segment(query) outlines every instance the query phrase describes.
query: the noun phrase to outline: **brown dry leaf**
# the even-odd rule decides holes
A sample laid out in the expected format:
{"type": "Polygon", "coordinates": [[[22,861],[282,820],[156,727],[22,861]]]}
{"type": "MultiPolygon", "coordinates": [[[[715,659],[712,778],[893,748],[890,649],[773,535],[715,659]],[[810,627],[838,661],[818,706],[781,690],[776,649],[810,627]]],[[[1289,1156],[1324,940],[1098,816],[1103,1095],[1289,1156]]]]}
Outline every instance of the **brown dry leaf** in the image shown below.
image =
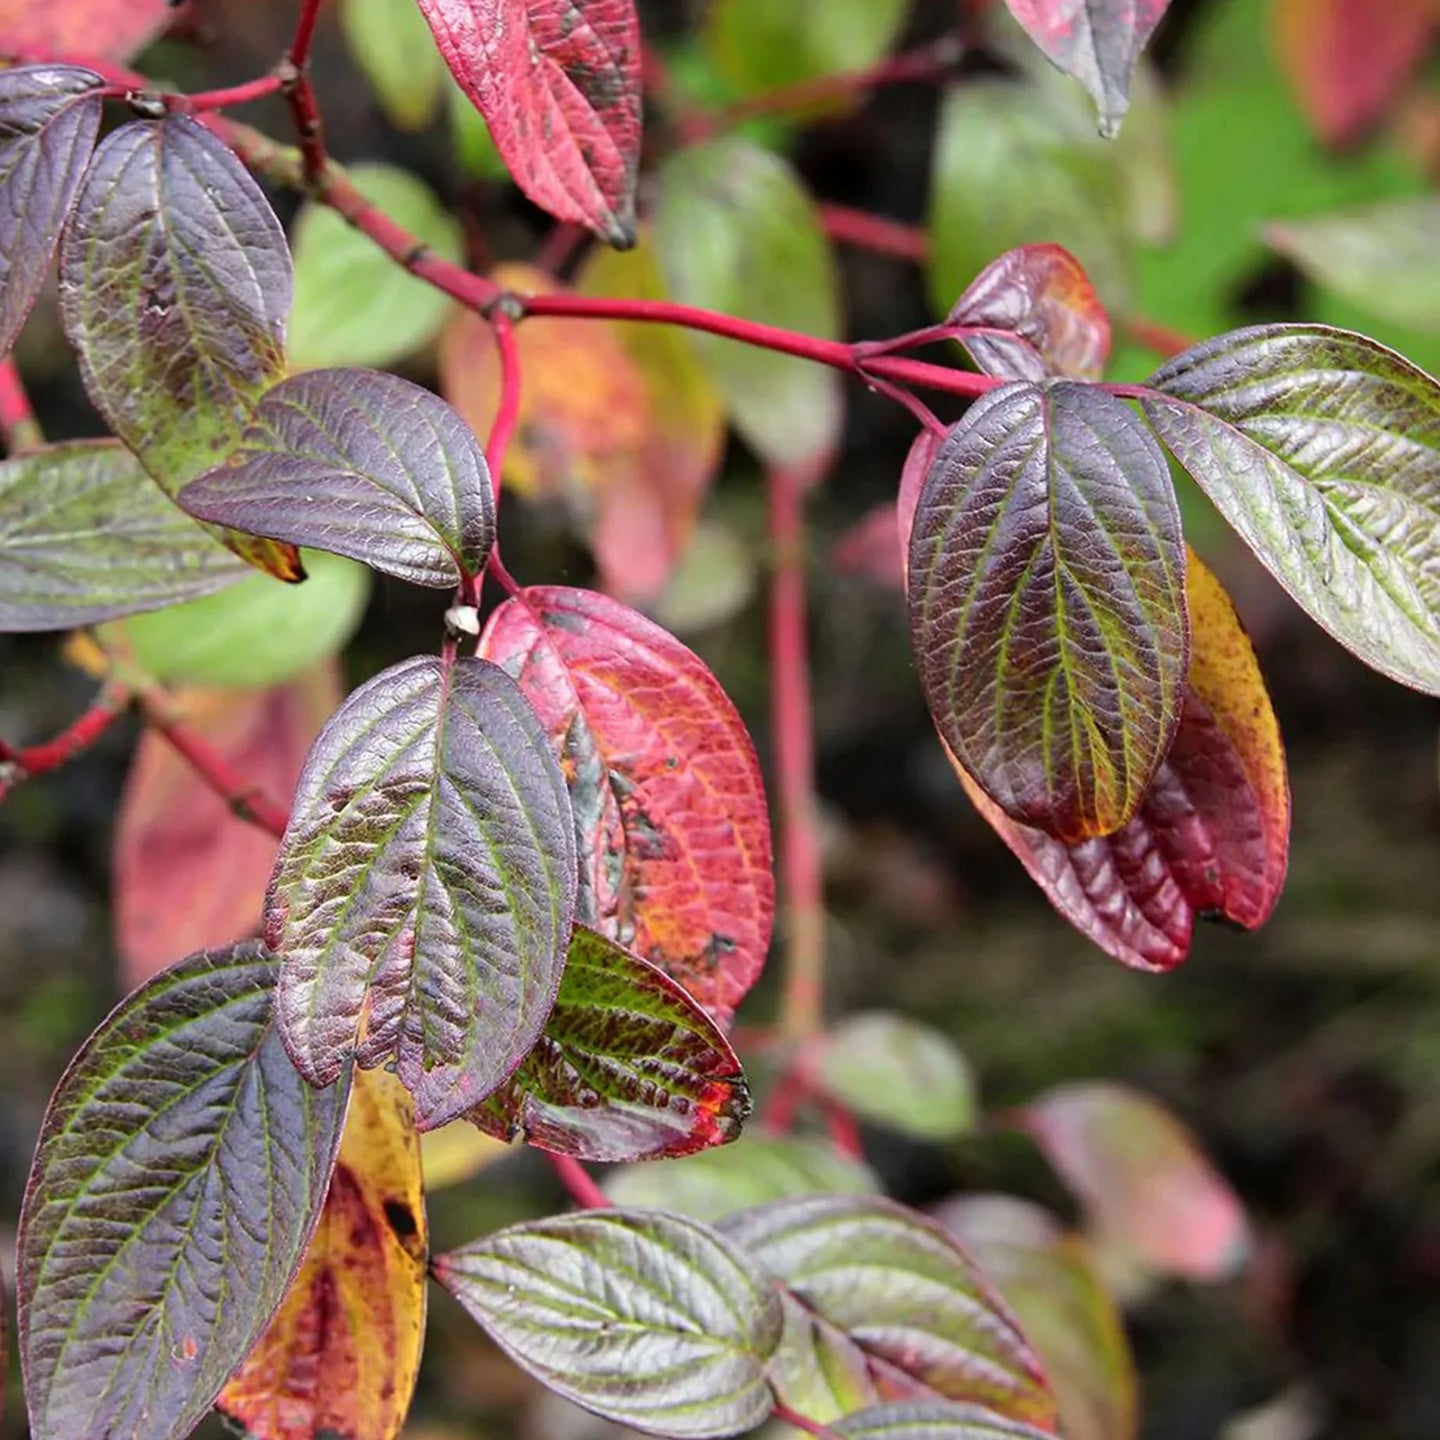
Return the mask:
{"type": "Polygon", "coordinates": [[[383,1070],[357,1071],[338,1162],[318,1227],[296,1280],[264,1337],[220,1395],[218,1408],[242,1423],[256,1440],[316,1440],[324,1433],[348,1440],[394,1440],[402,1427],[415,1386],[425,1322],[427,1239],[419,1144],[410,1096],[397,1079],[383,1070]]]}

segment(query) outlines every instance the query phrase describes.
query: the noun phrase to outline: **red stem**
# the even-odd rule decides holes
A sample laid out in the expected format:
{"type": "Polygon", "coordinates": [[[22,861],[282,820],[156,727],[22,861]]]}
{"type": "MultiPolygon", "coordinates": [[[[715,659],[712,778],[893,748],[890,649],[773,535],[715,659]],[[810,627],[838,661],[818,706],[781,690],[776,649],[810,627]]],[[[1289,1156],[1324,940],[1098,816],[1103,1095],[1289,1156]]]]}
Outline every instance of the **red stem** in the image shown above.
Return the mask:
{"type": "Polygon", "coordinates": [[[844,1105],[830,1097],[821,1096],[819,1103],[824,1114],[833,1148],[840,1154],[851,1160],[863,1160],[863,1149],[859,1126],[854,1116],[844,1105]]]}
{"type": "Polygon", "coordinates": [[[1131,316],[1125,321],[1125,327],[1131,339],[1140,345],[1155,352],[1165,358],[1171,358],[1192,347],[1195,342],[1188,337],[1169,328],[1141,317],[1131,316]]]}
{"type": "Polygon", "coordinates": [[[497,310],[490,318],[499,355],[500,369],[500,395],[498,409],[486,444],[486,457],[490,470],[495,502],[498,507],[502,485],[502,474],[507,450],[519,419],[521,396],[521,364],[512,320],[508,314],[497,310]]]}
{"type": "Polygon", "coordinates": [[[303,0],[288,54],[289,61],[298,70],[304,70],[308,65],[318,18],[323,0],[303,0]]]}
{"type": "Polygon", "coordinates": [[[930,254],[930,238],[923,228],[888,219],[854,208],[825,202],[819,206],[821,221],[828,236],[838,242],[917,264],[926,263],[930,254]]]}
{"type": "Polygon", "coordinates": [[[44,443],[44,437],[34,414],[13,355],[0,360],[0,436],[8,454],[35,448],[44,443]]]}
{"type": "Polygon", "coordinates": [[[62,732],[50,740],[37,745],[16,749],[0,741],[0,771],[9,773],[0,773],[0,796],[15,780],[35,777],[59,768],[95,744],[131,702],[131,692],[124,686],[109,683],[85,712],[62,732]]]}
{"type": "Polygon", "coordinates": [[[235,86],[191,95],[163,95],[168,112],[194,115],[221,110],[233,105],[244,104],[278,93],[285,87],[281,73],[275,72],[235,86]]]}
{"type": "Polygon", "coordinates": [[[777,1400],[772,1413],[773,1418],[794,1427],[819,1440],[843,1440],[842,1436],[835,1430],[794,1410],[777,1400]]]}
{"type": "Polygon", "coordinates": [[[546,1152],[553,1169],[573,1201],[582,1209],[610,1208],[611,1202],[581,1163],[569,1156],[546,1152]]]}
{"type": "Polygon", "coordinates": [[[304,177],[308,189],[318,186],[327,168],[328,159],[321,114],[309,70],[310,53],[322,0],[302,0],[301,10],[289,50],[278,71],[282,81],[281,88],[289,105],[301,152],[304,177]]]}

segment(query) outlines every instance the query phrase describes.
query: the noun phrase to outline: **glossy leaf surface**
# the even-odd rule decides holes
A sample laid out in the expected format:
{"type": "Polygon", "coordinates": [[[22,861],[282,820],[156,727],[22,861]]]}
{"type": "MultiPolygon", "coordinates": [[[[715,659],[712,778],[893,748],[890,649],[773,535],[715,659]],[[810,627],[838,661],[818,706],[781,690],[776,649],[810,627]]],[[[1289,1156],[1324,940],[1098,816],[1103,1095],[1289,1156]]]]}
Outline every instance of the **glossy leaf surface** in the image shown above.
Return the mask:
{"type": "Polygon", "coordinates": [[[765,963],[774,904],[768,815],[753,746],[737,712],[703,662],[675,638],[630,608],[596,593],[562,587],[532,587],[493,612],[478,652],[506,668],[539,715],[571,789],[581,866],[578,917],[668,973],[724,1027],[765,963]]]}
{"type": "Polygon", "coordinates": [[[70,66],[33,65],[13,68],[0,73],[0,355],[10,351],[44,281],[63,224],[78,191],[99,129],[102,103],[97,91],[103,82],[94,72],[70,66]]]}
{"type": "Polygon", "coordinates": [[[1273,325],[1235,331],[1196,346],[1158,370],[1147,383],[1161,394],[1143,402],[1146,415],[1167,446],[1270,572],[1315,621],[1371,667],[1417,689],[1440,693],[1440,385],[1401,357],[1365,337],[1321,326],[1273,325]]]}
{"type": "Polygon", "coordinates": [[[942,1140],[962,1134],[972,1127],[975,1117],[974,1079],[966,1059],[944,1034],[894,1012],[870,1011],[849,1015],[829,1031],[815,1062],[815,1077],[824,1091],[858,1116],[924,1139],[942,1140]]]}
{"type": "Polygon", "coordinates": [[[1145,44],[1168,7],[1169,0],[1006,0],[1007,7],[1053,64],[1080,80],[1097,104],[1102,134],[1114,137],[1129,106],[1132,73],[1145,44]]]}
{"type": "Polygon", "coordinates": [[[265,939],[283,959],[276,1008],[287,1049],[307,1080],[328,1085],[352,1053],[367,1069],[395,1057],[399,1075],[416,1098],[417,1124],[425,1130],[455,1119],[501,1085],[540,1037],[558,988],[574,905],[576,864],[574,828],[562,777],[537,720],[513,680],[484,660],[460,659],[448,673],[437,659],[416,657],[384,672],[356,690],[321,732],[303,771],[266,904],[265,939]]]}
{"type": "Polygon", "coordinates": [[[1071,1440],[1134,1440],[1138,1424],[1136,1377],[1122,1318],[1114,1300],[1105,1289],[1088,1245],[1078,1236],[1065,1232],[1049,1213],[1030,1202],[1003,1195],[963,1195],[944,1203],[935,1215],[977,1261],[1018,1316],[1026,1334],[1040,1356],[1057,1399],[1061,1432],[1071,1440]]]}
{"type": "Polygon", "coordinates": [[[160,492],[128,451],[114,442],[70,442],[23,453],[0,463],[0,631],[60,630],[188,600],[231,585],[249,573],[248,568],[209,537],[160,492]]]}
{"type": "MultiPolygon", "coordinates": [[[[799,177],[785,160],[746,141],[732,137],[679,151],[660,170],[655,239],[667,286],[675,300],[824,338],[838,338],[841,326],[836,265],[816,208],[799,177]]],[[[688,336],[709,369],[743,438],[770,464],[797,465],[812,461],[836,446],[843,417],[840,375],[827,367],[711,335],[688,336]]]]}
{"type": "Polygon", "coordinates": [[[1090,381],[1101,379],[1111,345],[1110,320],[1079,262],[1058,244],[1032,244],[1007,252],[985,268],[967,288],[948,315],[948,324],[1011,332],[1015,339],[992,333],[969,335],[962,340],[978,368],[989,374],[1040,382],[1052,375],[1090,381]]]}
{"type": "Polygon", "coordinates": [[[425,1317],[427,1236],[418,1139],[410,1096],[397,1079],[381,1070],[357,1073],[339,1154],[321,1216],[300,1271],[266,1333],[218,1398],[218,1408],[241,1423],[252,1440],[317,1440],[332,1434],[351,1440],[394,1440],[404,1423],[418,1372],[425,1317]]]}
{"type": "MultiPolygon", "coordinates": [[[[61,243],[60,312],[92,402],[167,494],[228,458],[259,395],[285,373],[285,325],[291,298],[291,265],[283,233],[263,193],[236,156],[201,124],[184,115],[129,124],[109,134],[95,153],[61,243]]],[[[293,549],[233,537],[238,553],[285,579],[300,574],[293,549]]]]}
{"type": "Polygon", "coordinates": [[[1119,832],[1068,846],[1010,820],[956,767],[973,801],[1065,918],[1113,957],[1142,970],[1168,970],[1188,955],[1196,917],[1223,918],[1250,930],[1266,921],[1281,893],[1288,857],[1290,806],[1283,744],[1253,649],[1222,586],[1191,552],[1187,583],[1192,637],[1191,663],[1179,729],[1135,818],[1119,832]]]}
{"type": "Polygon", "coordinates": [[[26,1196],[19,1246],[20,1340],[33,1435],[42,1440],[89,1434],[179,1440],[197,1424],[280,1305],[318,1217],[340,1139],[349,1080],[323,1092],[307,1086],[288,1061],[270,1018],[275,962],[254,945],[192,956],[148,982],[113,1012],[77,1055],[51,1098],[26,1196]]]}
{"type": "Polygon", "coordinates": [[[186,487],[178,499],[189,513],[229,527],[339,554],[411,583],[447,589],[483,573],[496,533],[491,477],[478,439],[457,413],[435,394],[399,377],[372,371],[340,369],[309,372],[282,382],[264,396],[229,463],[186,487]]]}
{"type": "Polygon", "coordinates": [[[492,1135],[597,1162],[650,1160],[683,1155],[735,1139],[751,1105],[738,1058],[705,1012],[665,973],[581,925],[572,933],[559,993],[543,1035],[508,1082],[466,1117],[492,1135]]]}
{"type": "Polygon", "coordinates": [[[772,1404],[764,1370],[781,1337],[780,1301],[766,1272],[738,1247],[698,1222],[661,1211],[609,1210],[586,1212],[518,1225],[436,1259],[435,1276],[518,1364],[556,1392],[605,1417],[651,1434],[685,1437],[729,1436],[750,1429],[768,1416],[772,1404]]]}
{"type": "Polygon", "coordinates": [[[31,0],[0,0],[0,42],[8,49],[57,55],[78,54],[124,62],[132,57],[173,19],[174,9],[168,0],[47,0],[43,5],[31,0]]]}
{"type": "MultiPolygon", "coordinates": [[[[1039,1364],[1012,1316],[952,1239],[933,1223],[882,1197],[820,1196],[772,1203],[727,1218],[721,1228],[785,1284],[808,1317],[812,1332],[841,1353],[858,1351],[877,1395],[882,1399],[938,1398],[983,1404],[1005,1416],[1053,1429],[1054,1409],[1039,1364]]],[[[782,1399],[787,1399],[791,1365],[808,1359],[781,1351],[773,1376],[782,1399]]]]}
{"type": "Polygon", "coordinates": [[[484,117],[508,171],[528,197],[559,220],[583,223],[621,248],[634,240],[634,194],[641,142],[640,31],[634,0],[417,0],[453,76],[484,117]]]}
{"type": "Polygon", "coordinates": [[[1249,1227],[1239,1201],[1188,1130],[1154,1100],[1117,1084],[1093,1082],[1065,1085],[1047,1092],[1025,1108],[1019,1118],[1083,1206],[1098,1237],[1152,1269],[1202,1280],[1214,1280],[1231,1274],[1246,1260],[1250,1245],[1249,1227]]]}
{"type": "MultiPolygon", "coordinates": [[[[156,730],[141,732],[122,796],[115,831],[112,870],[115,940],[126,987],[137,985],[184,954],[256,935],[278,842],[268,833],[240,819],[156,730]]],[[[260,691],[181,690],[170,697],[189,729],[201,737],[251,784],[282,805],[288,805],[311,741],[342,698],[338,668],[327,662],[286,685],[260,691]]]]}
{"type": "Polygon", "coordinates": [[[910,537],[908,593],[912,637],[928,706],[946,743],[985,792],[1011,817],[1069,842],[1113,832],[1134,817],[1178,724],[1188,649],[1180,517],[1164,456],[1129,406],[1101,391],[1069,381],[1044,387],[1020,382],[989,393],[976,402],[942,445],[925,484],[910,537]]]}

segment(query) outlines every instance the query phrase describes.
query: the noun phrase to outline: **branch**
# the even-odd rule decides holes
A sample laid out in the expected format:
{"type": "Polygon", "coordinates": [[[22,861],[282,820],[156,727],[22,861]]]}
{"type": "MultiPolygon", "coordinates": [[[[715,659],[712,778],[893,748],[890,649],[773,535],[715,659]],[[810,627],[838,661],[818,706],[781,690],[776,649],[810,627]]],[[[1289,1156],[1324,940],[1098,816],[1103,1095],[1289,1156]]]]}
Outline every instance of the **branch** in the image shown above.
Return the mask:
{"type": "Polygon", "coordinates": [[[859,209],[832,203],[822,203],[819,208],[822,225],[827,235],[837,242],[916,264],[922,264],[929,260],[931,247],[928,232],[923,228],[884,218],[859,209]]]}
{"type": "Polygon", "coordinates": [[[328,159],[320,110],[310,75],[310,52],[322,0],[303,0],[289,51],[277,71],[299,141],[306,188],[312,188],[319,183],[326,170],[328,159]]]}
{"type": "Polygon", "coordinates": [[[830,1427],[790,1408],[777,1400],[772,1413],[774,1419],[790,1425],[819,1440],[845,1440],[839,1433],[830,1427]]]}
{"type": "Polygon", "coordinates": [[[36,448],[44,444],[44,436],[35,416],[13,355],[7,355],[0,363],[0,437],[8,454],[36,448]]]}
{"type": "Polygon", "coordinates": [[[581,1163],[572,1157],[546,1151],[550,1164],[573,1201],[582,1209],[610,1208],[611,1202],[581,1163]]]}
{"type": "Polygon", "coordinates": [[[129,705],[133,694],[125,685],[107,682],[94,702],[79,718],[53,739],[33,746],[15,749],[0,740],[0,799],[16,783],[59,768],[93,746],[109,729],[115,720],[129,705]]]}

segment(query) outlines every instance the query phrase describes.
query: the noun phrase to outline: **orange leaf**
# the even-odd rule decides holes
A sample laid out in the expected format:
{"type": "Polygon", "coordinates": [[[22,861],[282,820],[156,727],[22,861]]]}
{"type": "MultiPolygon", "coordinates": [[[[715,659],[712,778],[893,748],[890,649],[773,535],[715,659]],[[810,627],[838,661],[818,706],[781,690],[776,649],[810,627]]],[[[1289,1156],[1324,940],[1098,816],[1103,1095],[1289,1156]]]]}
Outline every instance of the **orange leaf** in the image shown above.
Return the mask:
{"type": "Polygon", "coordinates": [[[419,1143],[409,1094],[395,1077],[382,1070],[357,1071],[340,1154],[318,1227],[300,1271],[268,1331],[220,1396],[218,1407],[245,1425],[255,1440],[315,1440],[323,1434],[343,1435],[348,1440],[393,1440],[402,1427],[415,1385],[424,1327],[427,1231],[422,1188],[419,1143]]]}
{"type": "MultiPolygon", "coordinates": [[[[238,818],[161,736],[149,730],[141,737],[122,799],[113,859],[117,946],[126,985],[131,988],[180,956],[243,938],[258,929],[262,901],[277,849],[276,839],[238,818]]],[[[248,779],[278,802],[289,802],[310,742],[340,702],[339,670],[332,662],[287,685],[260,691],[197,689],[176,691],[175,698],[188,723],[248,779]]]]}

